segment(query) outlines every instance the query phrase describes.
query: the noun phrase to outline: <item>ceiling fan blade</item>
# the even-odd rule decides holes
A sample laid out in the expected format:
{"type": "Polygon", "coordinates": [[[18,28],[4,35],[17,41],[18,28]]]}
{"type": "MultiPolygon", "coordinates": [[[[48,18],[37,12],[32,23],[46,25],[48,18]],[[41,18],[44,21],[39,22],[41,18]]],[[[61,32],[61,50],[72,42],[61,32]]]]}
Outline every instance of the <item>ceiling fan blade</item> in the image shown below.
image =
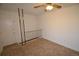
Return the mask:
{"type": "Polygon", "coordinates": [[[55,4],[53,4],[53,7],[57,8],[61,8],[62,6],[55,4]]]}
{"type": "Polygon", "coordinates": [[[39,6],[34,6],[34,8],[44,7],[46,5],[37,5],[39,6]]]}
{"type": "Polygon", "coordinates": [[[52,3],[46,3],[46,5],[52,5],[52,3]]]}

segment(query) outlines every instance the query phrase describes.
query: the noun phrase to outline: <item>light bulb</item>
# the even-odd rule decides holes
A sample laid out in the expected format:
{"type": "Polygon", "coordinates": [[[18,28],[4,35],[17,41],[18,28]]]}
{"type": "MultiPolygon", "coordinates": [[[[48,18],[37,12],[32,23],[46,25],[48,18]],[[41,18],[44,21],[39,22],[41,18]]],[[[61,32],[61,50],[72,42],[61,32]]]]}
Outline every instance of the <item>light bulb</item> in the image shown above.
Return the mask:
{"type": "Polygon", "coordinates": [[[49,11],[53,9],[53,6],[49,5],[46,7],[46,10],[50,10],[49,11]]]}

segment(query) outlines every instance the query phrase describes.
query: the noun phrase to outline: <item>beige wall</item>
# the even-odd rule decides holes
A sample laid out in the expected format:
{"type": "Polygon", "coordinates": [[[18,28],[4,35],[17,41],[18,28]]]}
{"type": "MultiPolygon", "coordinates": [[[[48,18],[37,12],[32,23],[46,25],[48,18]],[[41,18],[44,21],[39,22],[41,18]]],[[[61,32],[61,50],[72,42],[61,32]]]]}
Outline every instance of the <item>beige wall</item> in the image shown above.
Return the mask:
{"type": "Polygon", "coordinates": [[[42,37],[51,41],[53,41],[57,43],[72,49],[78,51],[79,51],[79,6],[76,5],[76,6],[69,7],[63,8],[59,10],[54,11],[46,13],[40,17],[41,23],[41,27],[43,32],[42,33],[42,37]]]}

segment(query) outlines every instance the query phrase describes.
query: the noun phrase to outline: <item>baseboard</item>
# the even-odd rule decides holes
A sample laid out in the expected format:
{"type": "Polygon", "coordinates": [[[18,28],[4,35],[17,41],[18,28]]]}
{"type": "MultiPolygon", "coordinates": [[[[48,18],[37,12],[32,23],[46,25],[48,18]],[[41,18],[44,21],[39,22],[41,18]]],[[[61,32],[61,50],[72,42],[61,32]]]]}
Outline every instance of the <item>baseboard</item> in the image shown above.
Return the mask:
{"type": "Polygon", "coordinates": [[[77,51],[73,49],[63,45],[51,40],[49,40],[45,38],[42,38],[48,40],[49,41],[57,44],[66,48],[75,52],[79,54],[79,51],[77,51]]]}
{"type": "Polygon", "coordinates": [[[21,45],[23,45],[30,41],[31,41],[35,39],[39,38],[40,37],[36,37],[31,39],[18,43],[21,45]]]}
{"type": "Polygon", "coordinates": [[[25,45],[24,44],[37,38],[38,38],[40,37],[36,37],[22,42],[16,42],[9,45],[3,46],[2,50],[1,48],[0,50],[0,54],[1,53],[3,49],[4,48],[9,47],[14,45],[18,46],[16,45],[23,45],[21,44],[25,45]]]}

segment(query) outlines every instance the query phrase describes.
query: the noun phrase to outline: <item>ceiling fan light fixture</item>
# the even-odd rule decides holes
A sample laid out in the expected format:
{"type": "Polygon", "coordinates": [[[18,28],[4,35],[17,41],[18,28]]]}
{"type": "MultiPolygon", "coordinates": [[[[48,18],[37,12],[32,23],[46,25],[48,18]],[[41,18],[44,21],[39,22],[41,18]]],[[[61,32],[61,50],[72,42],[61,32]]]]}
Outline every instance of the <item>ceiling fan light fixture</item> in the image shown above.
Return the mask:
{"type": "Polygon", "coordinates": [[[46,10],[51,11],[53,8],[53,6],[49,5],[47,5],[46,8],[46,10]]]}

